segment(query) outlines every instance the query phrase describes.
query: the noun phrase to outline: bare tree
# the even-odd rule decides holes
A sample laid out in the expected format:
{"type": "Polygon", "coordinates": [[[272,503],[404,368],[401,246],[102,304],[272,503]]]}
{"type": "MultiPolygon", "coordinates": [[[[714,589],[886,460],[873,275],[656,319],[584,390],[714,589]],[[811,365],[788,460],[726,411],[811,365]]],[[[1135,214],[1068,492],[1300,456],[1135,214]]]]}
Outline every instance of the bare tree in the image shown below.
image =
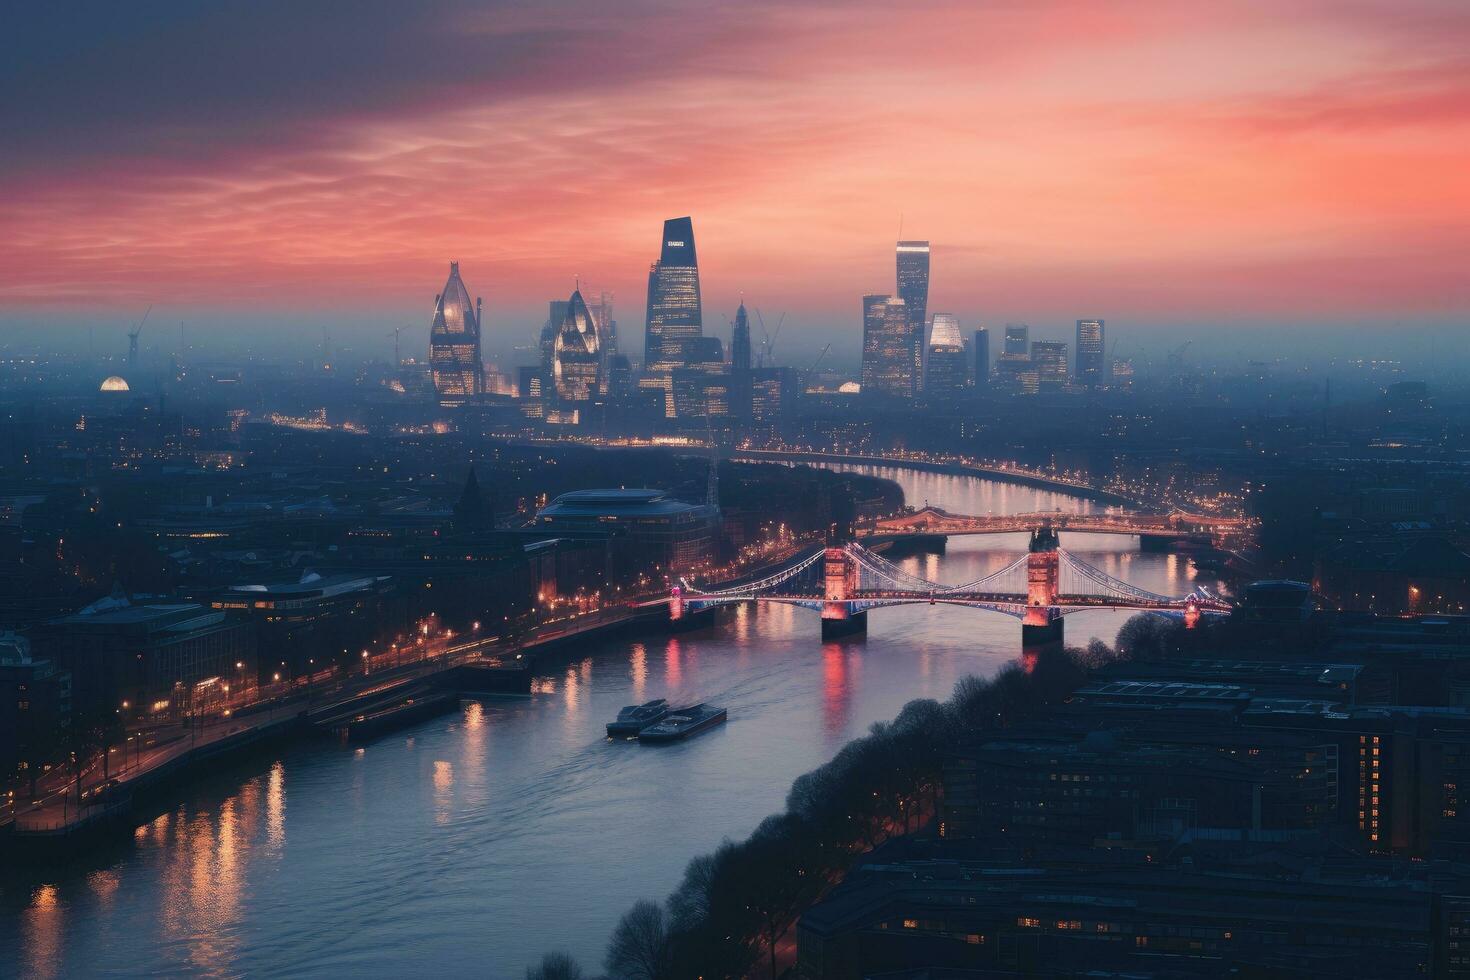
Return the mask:
{"type": "Polygon", "coordinates": [[[562,952],[546,953],[539,965],[527,968],[526,980],[582,980],[584,973],[580,966],[569,954],[562,952]]]}
{"type": "Polygon", "coordinates": [[[661,907],[651,901],[640,900],[623,917],[614,931],[610,941],[604,964],[609,973],[620,980],[669,980],[671,972],[670,939],[664,913],[661,907]]]}

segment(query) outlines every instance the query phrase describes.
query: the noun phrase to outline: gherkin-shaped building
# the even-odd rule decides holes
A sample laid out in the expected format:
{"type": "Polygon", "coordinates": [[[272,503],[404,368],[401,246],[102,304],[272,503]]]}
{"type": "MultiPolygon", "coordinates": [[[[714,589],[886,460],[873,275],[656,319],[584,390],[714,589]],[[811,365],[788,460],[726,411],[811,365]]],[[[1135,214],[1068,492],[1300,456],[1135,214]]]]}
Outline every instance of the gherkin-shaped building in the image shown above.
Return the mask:
{"type": "Polygon", "coordinates": [[[582,402],[591,400],[599,391],[601,383],[600,368],[602,359],[597,324],[580,292],[576,290],[567,303],[567,310],[555,339],[553,357],[553,374],[557,397],[564,401],[582,402]]]}
{"type": "Polygon", "coordinates": [[[430,364],[434,385],[441,404],[446,405],[460,404],[484,391],[484,376],[481,349],[481,300],[471,301],[470,295],[461,278],[457,262],[451,262],[449,276],[443,291],[436,299],[430,338],[430,364]]]}

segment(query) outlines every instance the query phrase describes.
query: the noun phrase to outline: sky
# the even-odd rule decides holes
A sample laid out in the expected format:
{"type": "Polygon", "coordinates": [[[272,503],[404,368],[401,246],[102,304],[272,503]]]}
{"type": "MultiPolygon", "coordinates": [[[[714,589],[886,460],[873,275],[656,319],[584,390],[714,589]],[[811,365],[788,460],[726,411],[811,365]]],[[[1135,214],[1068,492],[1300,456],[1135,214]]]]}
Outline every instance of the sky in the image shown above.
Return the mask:
{"type": "Polygon", "coordinates": [[[1470,4],[1460,0],[1187,0],[735,3],[704,0],[229,2],[11,4],[0,40],[0,334],[64,346],[92,327],[112,345],[151,303],[153,324],[187,323],[196,338],[272,337],[301,345],[327,327],[339,343],[391,350],[393,326],[421,347],[451,258],[486,305],[487,346],[523,344],[575,281],[614,292],[626,347],[641,341],[646,278],[666,216],[693,215],[709,332],[723,335],[741,295],[771,318],[788,312],[781,343],[795,364],[832,341],[837,363],[856,362],[862,294],[893,291],[893,243],[899,236],[933,241],[932,311],[956,312],[965,327],[1029,321],[1035,334],[1065,336],[1076,317],[1101,316],[1125,346],[1199,335],[1246,346],[1264,342],[1388,344],[1412,334],[1454,343],[1470,320],[1470,4]]]}

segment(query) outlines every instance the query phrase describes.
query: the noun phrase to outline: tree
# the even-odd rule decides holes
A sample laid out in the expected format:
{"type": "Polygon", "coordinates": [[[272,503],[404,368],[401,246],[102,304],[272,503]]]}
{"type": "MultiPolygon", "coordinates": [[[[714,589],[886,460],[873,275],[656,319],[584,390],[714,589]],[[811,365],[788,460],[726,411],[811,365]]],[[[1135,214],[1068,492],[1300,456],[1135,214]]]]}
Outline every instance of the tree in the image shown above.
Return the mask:
{"type": "Polygon", "coordinates": [[[660,906],[648,900],[639,900],[622,918],[612,935],[604,963],[611,975],[622,980],[669,980],[672,976],[669,935],[664,913],[660,906]]]}
{"type": "Polygon", "coordinates": [[[526,972],[526,980],[582,980],[584,973],[580,966],[569,954],[562,952],[547,953],[538,965],[528,968],[526,972]]]}

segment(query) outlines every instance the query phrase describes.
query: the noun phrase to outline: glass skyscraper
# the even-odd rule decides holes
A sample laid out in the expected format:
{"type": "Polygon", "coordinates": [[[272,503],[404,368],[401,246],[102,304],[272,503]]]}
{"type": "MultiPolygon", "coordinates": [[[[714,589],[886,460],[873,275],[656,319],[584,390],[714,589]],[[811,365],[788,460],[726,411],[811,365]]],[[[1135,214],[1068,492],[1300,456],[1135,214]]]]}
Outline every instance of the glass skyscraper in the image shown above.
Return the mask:
{"type": "Polygon", "coordinates": [[[749,419],[751,407],[751,379],[752,357],[750,329],[747,311],[742,301],[739,306],[732,327],[730,352],[731,356],[730,414],[742,420],[749,419]]]}
{"type": "Polygon", "coordinates": [[[1066,384],[1068,375],[1067,362],[1067,345],[1063,342],[1036,341],[1031,344],[1031,361],[1039,382],[1044,387],[1059,387],[1066,384]]]}
{"type": "Polygon", "coordinates": [[[1105,325],[1102,319],[1078,319],[1076,323],[1076,379],[1078,383],[1087,387],[1100,387],[1108,382],[1108,372],[1105,357],[1105,325]]]}
{"type": "Polygon", "coordinates": [[[553,359],[553,376],[557,397],[563,401],[586,402],[600,392],[602,356],[601,358],[598,326],[578,289],[569,299],[565,316],[555,339],[553,359]]]}
{"type": "Polygon", "coordinates": [[[460,404],[484,391],[484,375],[481,351],[481,304],[478,299],[473,303],[461,278],[457,262],[451,262],[449,276],[442,293],[436,297],[430,340],[430,364],[433,383],[441,404],[446,405],[460,404]]]}
{"type": "Polygon", "coordinates": [[[863,298],[863,336],[862,389],[864,393],[913,399],[916,389],[911,327],[904,299],[889,295],[868,295],[863,298]]]}
{"type": "Polygon", "coordinates": [[[645,338],[645,365],[651,369],[670,370],[685,363],[685,346],[687,341],[702,336],[702,309],[698,268],[691,217],[667,219],[664,224],[660,259],[650,270],[648,307],[645,338]]]}
{"type": "Polygon", "coordinates": [[[961,398],[965,392],[968,369],[964,340],[956,316],[936,312],[933,319],[925,366],[924,389],[926,398],[935,403],[954,402],[961,398]]]}
{"type": "Polygon", "coordinates": [[[930,245],[928,241],[898,241],[896,247],[897,295],[904,302],[908,319],[913,366],[911,374],[912,394],[917,394],[922,379],[930,269],[930,245]]]}

